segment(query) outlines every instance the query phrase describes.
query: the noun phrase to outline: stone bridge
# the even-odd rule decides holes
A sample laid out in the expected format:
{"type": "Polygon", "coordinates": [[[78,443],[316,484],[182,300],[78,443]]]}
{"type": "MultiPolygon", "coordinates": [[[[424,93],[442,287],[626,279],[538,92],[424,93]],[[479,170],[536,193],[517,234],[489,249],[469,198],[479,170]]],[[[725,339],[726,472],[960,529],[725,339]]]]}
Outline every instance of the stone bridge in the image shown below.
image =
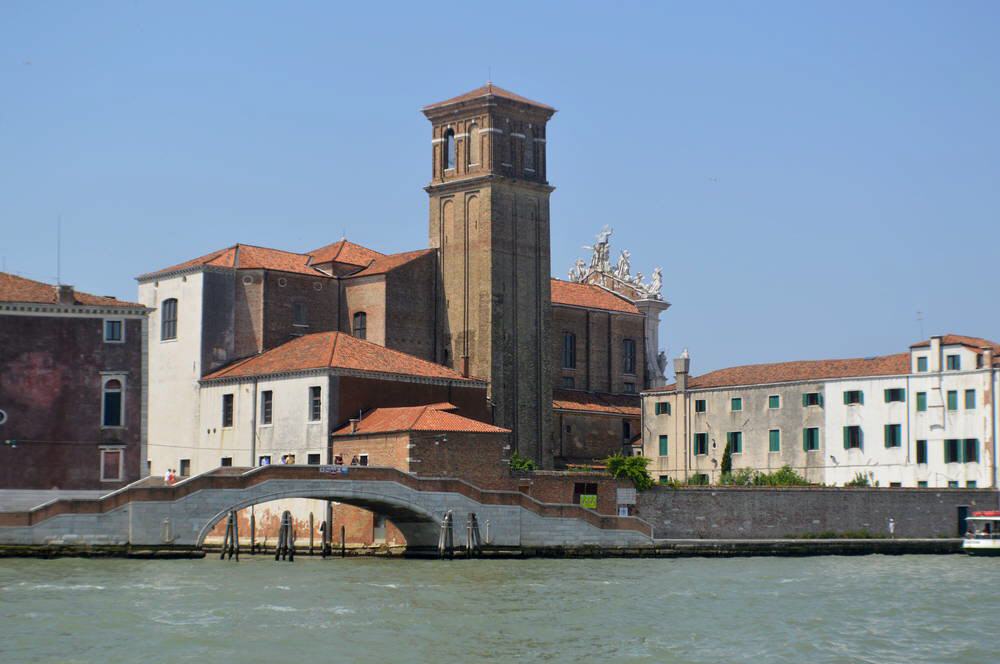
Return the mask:
{"type": "Polygon", "coordinates": [[[146,479],[97,499],[60,499],[28,511],[0,513],[0,545],[89,545],[184,548],[199,549],[213,526],[232,510],[279,499],[290,498],[327,499],[364,508],[388,517],[406,537],[408,548],[436,547],[443,515],[452,509],[456,544],[464,541],[467,515],[475,512],[480,524],[490,521],[490,544],[499,547],[551,548],[595,547],[610,548],[652,545],[652,526],[638,518],[603,515],[576,505],[542,503],[520,492],[485,490],[458,479],[417,477],[391,468],[349,467],[346,473],[331,473],[329,466],[274,465],[255,468],[222,468],[167,486],[146,479]]]}

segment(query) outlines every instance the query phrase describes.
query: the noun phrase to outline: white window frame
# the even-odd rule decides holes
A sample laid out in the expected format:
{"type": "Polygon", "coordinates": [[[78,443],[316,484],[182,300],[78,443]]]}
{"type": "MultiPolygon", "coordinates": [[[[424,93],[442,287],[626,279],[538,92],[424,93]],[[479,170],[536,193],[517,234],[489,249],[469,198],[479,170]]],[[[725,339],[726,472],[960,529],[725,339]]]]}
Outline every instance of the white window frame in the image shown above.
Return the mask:
{"type": "Polygon", "coordinates": [[[104,343],[122,344],[125,343],[126,333],[125,318],[106,318],[102,320],[102,338],[104,343]],[[107,324],[110,322],[116,322],[120,324],[121,338],[116,340],[108,338],[107,330],[107,324]]]}
{"type": "Polygon", "coordinates": [[[101,372],[100,377],[100,428],[105,430],[112,429],[123,429],[127,428],[125,423],[126,419],[126,400],[127,386],[126,375],[122,373],[108,372],[101,372]],[[117,380],[121,383],[120,416],[120,425],[105,425],[105,401],[106,384],[112,380],[117,380]]]}
{"type": "Polygon", "coordinates": [[[782,407],[782,399],[780,394],[768,394],[768,410],[780,410],[782,407]],[[773,409],[770,405],[770,400],[775,397],[778,399],[778,406],[773,409]]]}
{"type": "Polygon", "coordinates": [[[360,453],[358,456],[358,467],[368,467],[369,463],[369,453],[360,453]],[[361,462],[364,460],[364,463],[361,462]]]}
{"type": "Polygon", "coordinates": [[[100,482],[121,482],[124,478],[124,464],[125,446],[108,446],[106,447],[100,447],[100,482]],[[105,469],[105,455],[110,452],[114,452],[118,454],[118,476],[114,478],[106,477],[104,473],[105,469]]]}

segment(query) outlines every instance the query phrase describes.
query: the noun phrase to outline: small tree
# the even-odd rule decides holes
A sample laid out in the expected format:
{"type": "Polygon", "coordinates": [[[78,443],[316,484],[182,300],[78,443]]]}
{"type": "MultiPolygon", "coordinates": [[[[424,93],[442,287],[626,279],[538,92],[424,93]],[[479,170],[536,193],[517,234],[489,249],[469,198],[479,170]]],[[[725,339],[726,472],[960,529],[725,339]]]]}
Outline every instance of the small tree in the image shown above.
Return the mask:
{"type": "Polygon", "coordinates": [[[721,472],[724,476],[732,473],[732,456],[730,443],[727,440],[722,459],[721,468],[721,472]]]}
{"type": "Polygon", "coordinates": [[[869,478],[864,472],[859,471],[852,480],[849,481],[844,484],[845,487],[870,487],[871,485],[869,478]]]}
{"type": "Polygon", "coordinates": [[[511,456],[509,462],[511,471],[532,471],[537,469],[536,463],[531,459],[514,452],[511,456]]]}
{"type": "Polygon", "coordinates": [[[654,485],[654,481],[647,468],[650,462],[648,458],[641,456],[624,457],[621,453],[610,456],[605,460],[609,473],[617,479],[627,479],[632,481],[636,489],[642,491],[650,488],[654,485]]]}

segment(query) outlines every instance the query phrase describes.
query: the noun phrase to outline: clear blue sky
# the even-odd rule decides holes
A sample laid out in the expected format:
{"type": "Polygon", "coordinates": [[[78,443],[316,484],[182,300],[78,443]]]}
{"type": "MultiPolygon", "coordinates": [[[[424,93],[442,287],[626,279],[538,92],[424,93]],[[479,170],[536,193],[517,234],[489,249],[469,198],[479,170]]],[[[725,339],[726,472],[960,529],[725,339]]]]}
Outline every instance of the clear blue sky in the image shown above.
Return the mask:
{"type": "Polygon", "coordinates": [[[1000,2],[688,3],[194,3],[46,3],[5,1],[0,6],[0,248],[7,270],[42,280],[55,280],[55,220],[63,218],[63,280],[86,291],[135,298],[135,276],[239,241],[300,251],[347,237],[387,253],[426,246],[430,129],[419,107],[482,85],[491,67],[493,82],[560,109],[549,125],[553,273],[561,277],[603,224],[614,226],[613,249],[630,248],[635,272],[662,265],[671,309],[663,317],[670,356],[689,346],[695,374],[731,364],[900,352],[921,336],[915,312],[924,311],[926,333],[947,331],[999,338],[1000,314],[996,296],[1000,267],[1000,2]]]}

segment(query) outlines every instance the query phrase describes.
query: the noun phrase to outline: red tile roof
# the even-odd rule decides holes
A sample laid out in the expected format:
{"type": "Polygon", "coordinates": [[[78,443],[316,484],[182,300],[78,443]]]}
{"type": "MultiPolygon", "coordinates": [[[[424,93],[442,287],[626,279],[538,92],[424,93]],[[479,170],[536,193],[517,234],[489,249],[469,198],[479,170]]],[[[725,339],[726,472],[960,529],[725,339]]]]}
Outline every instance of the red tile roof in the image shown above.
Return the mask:
{"type": "MultiPolygon", "coordinates": [[[[996,352],[1000,352],[1000,345],[996,342],[981,338],[952,334],[946,334],[941,337],[941,346],[955,345],[959,345],[978,350],[986,348],[991,348],[996,352]]],[[[924,340],[911,345],[911,348],[925,348],[931,345],[931,340],[924,340]]]]}
{"type": "Polygon", "coordinates": [[[336,242],[308,252],[312,257],[312,264],[319,264],[332,262],[363,267],[368,265],[373,261],[384,256],[383,254],[358,244],[350,242],[345,238],[336,242]]]}
{"type": "MultiPolygon", "coordinates": [[[[53,304],[58,304],[58,287],[11,274],[0,272],[0,302],[7,302],[53,304]]],[[[118,299],[110,296],[99,296],[74,290],[74,304],[80,305],[143,309],[143,305],[118,299]]]]}
{"type": "Polygon", "coordinates": [[[237,361],[205,376],[203,380],[257,376],[325,368],[339,368],[366,372],[435,378],[457,381],[477,381],[466,377],[446,367],[339,332],[320,332],[300,337],[257,355],[237,361]]]}
{"type": "Polygon", "coordinates": [[[564,305],[636,314],[640,313],[635,304],[630,300],[618,294],[596,285],[572,282],[551,278],[551,298],[553,305],[564,305]]]}
{"type": "MultiPolygon", "coordinates": [[[[828,379],[908,374],[910,370],[910,353],[866,358],[805,361],[750,365],[728,368],[689,378],[688,389],[696,389],[767,384],[828,379]]],[[[665,387],[647,390],[652,393],[675,391],[676,385],[672,384],[665,387]]]]}
{"type": "Polygon", "coordinates": [[[243,269],[264,269],[317,276],[328,276],[310,266],[311,255],[243,244],[237,244],[179,264],[153,272],[140,275],[139,279],[147,279],[160,275],[179,271],[200,266],[210,266],[243,269]]]}
{"type": "Polygon", "coordinates": [[[640,417],[640,397],[636,395],[617,395],[601,393],[592,393],[580,391],[560,389],[554,389],[553,394],[553,409],[562,410],[640,417]]]}
{"type": "Polygon", "coordinates": [[[422,257],[436,252],[436,249],[425,249],[377,257],[369,266],[357,272],[347,276],[352,277],[361,277],[385,274],[391,271],[422,257]]]}
{"type": "Polygon", "coordinates": [[[494,85],[490,82],[485,85],[463,94],[446,100],[425,106],[423,110],[430,110],[475,99],[492,96],[498,97],[512,101],[530,105],[555,112],[555,109],[550,106],[528,99],[517,94],[494,85]]]}
{"type": "Polygon", "coordinates": [[[490,433],[510,434],[510,430],[468,418],[442,409],[439,404],[421,406],[382,408],[375,409],[366,414],[357,424],[357,428],[353,430],[351,423],[334,432],[334,436],[342,436],[413,431],[490,433]]]}

